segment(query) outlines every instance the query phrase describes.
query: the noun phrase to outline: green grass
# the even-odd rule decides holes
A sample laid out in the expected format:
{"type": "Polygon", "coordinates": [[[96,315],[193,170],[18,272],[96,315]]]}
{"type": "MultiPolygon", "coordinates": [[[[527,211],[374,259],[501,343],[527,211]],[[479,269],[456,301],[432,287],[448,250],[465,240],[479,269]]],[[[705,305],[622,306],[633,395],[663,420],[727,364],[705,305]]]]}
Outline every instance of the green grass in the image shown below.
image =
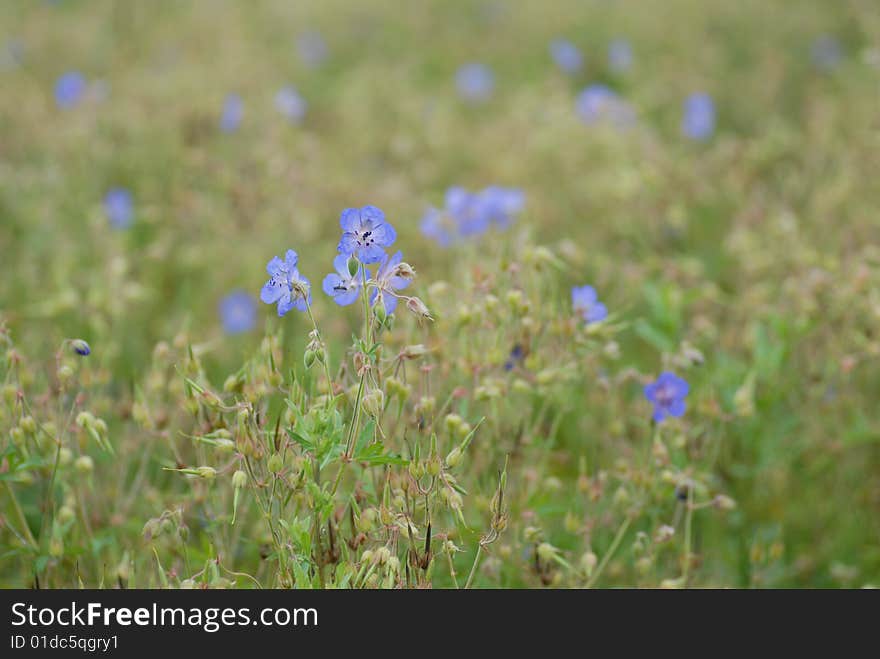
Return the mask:
{"type": "Polygon", "coordinates": [[[619,586],[846,587],[880,584],[880,377],[880,240],[877,131],[880,24],[864,2],[585,2],[143,2],[69,0],[56,3],[13,1],[0,10],[0,311],[5,357],[0,369],[0,586],[465,587],[619,586]],[[369,204],[381,207],[399,232],[396,244],[419,275],[405,292],[425,300],[435,320],[420,322],[401,304],[392,327],[364,335],[363,307],[338,308],[319,289],[335,254],[341,209],[369,204]],[[233,288],[259,293],[268,259],[291,247],[300,253],[300,269],[310,280],[334,396],[322,365],[302,362],[312,325],[307,315],[260,305],[258,328],[240,337],[223,334],[216,305],[233,288]],[[444,251],[419,233],[419,219],[454,184],[477,190],[491,184],[519,187],[527,194],[527,208],[511,229],[444,251]],[[637,109],[638,123],[627,131],[583,124],[574,111],[576,94],[594,81],[610,85],[637,109]],[[687,415],[654,428],[641,386],[669,368],[691,383],[687,415]],[[683,99],[696,90],[712,93],[718,110],[717,132],[704,144],[685,140],[678,130],[683,99]],[[496,92],[485,105],[468,106],[455,95],[454,71],[469,61],[483,61],[495,70],[496,92]],[[57,76],[74,69],[106,84],[107,98],[59,111],[51,92],[57,76]],[[111,231],[100,206],[104,193],[117,185],[132,190],[137,218],[128,231],[111,231]],[[587,329],[571,311],[570,287],[594,284],[612,318],[587,329]],[[568,78],[550,60],[547,43],[562,35],[584,49],[585,71],[568,78]],[[293,83],[309,104],[305,120],[291,126],[273,108],[274,93],[293,83]],[[311,70],[297,56],[295,36],[316,29],[328,42],[329,60],[311,70]],[[843,50],[838,67],[822,72],[811,59],[811,45],[821,35],[834,35],[843,50]],[[232,91],[244,98],[243,125],[232,135],[217,130],[223,98],[232,91]],[[608,70],[606,48],[615,36],[631,41],[635,64],[624,74],[608,70]],[[359,402],[356,363],[367,361],[366,402],[359,402]],[[513,372],[502,366],[517,343],[528,353],[513,372]],[[467,434],[476,429],[458,464],[444,458],[467,434]],[[87,339],[93,354],[81,359],[63,341],[87,339]],[[212,479],[175,471],[203,466],[217,470],[212,479]],[[413,344],[429,348],[414,360],[397,357],[413,344]],[[15,39],[24,45],[19,62],[4,49],[15,39]],[[244,487],[232,485],[238,469],[247,473],[244,487]],[[356,460],[343,455],[350,432],[356,460]]]}

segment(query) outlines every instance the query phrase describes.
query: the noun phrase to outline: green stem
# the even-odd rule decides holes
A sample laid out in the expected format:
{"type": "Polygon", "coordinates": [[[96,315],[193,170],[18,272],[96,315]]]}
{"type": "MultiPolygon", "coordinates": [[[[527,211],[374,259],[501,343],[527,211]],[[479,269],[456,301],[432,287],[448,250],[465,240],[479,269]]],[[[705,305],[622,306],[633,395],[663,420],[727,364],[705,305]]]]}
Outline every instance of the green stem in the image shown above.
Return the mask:
{"type": "Polygon", "coordinates": [[[478,544],[478,549],[475,556],[475,559],[466,582],[464,588],[468,590],[471,586],[481,557],[482,549],[482,544],[478,544]]]}
{"type": "Polygon", "coordinates": [[[621,525],[610,546],[603,558],[586,585],[586,588],[591,588],[601,575],[612,557],[618,548],[632,520],[628,515],[621,525]]]}
{"type": "Polygon", "coordinates": [[[692,488],[688,487],[688,496],[686,502],[685,533],[685,541],[682,571],[682,585],[686,587],[688,582],[691,559],[692,527],[692,520],[694,507],[692,503],[692,488]]]}
{"type": "Polygon", "coordinates": [[[21,525],[26,538],[35,550],[40,548],[30,529],[23,511],[10,483],[6,480],[4,484],[9,495],[10,500],[13,504],[13,507],[21,525]]]}

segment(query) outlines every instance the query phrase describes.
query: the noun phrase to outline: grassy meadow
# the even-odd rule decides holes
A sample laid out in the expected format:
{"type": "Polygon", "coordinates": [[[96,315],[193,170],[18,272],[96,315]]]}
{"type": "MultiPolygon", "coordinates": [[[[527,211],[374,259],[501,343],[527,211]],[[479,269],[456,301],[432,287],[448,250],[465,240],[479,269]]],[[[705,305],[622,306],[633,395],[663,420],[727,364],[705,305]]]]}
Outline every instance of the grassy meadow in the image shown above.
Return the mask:
{"type": "Polygon", "coordinates": [[[872,2],[671,0],[442,1],[8,0],[0,9],[0,587],[223,588],[863,587],[880,585],[880,65],[880,13],[872,2]]]}

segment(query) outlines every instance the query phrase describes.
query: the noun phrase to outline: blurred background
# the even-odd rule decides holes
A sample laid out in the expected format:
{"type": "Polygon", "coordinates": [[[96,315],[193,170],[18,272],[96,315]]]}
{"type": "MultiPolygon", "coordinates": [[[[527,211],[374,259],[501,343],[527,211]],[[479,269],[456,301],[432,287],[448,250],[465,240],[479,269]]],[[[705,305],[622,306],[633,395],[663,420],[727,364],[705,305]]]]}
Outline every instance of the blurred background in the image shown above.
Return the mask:
{"type": "MultiPolygon", "coordinates": [[[[717,583],[765,585],[856,585],[880,579],[880,375],[880,215],[880,11],[874,1],[650,0],[368,2],[7,0],[0,9],[0,312],[23,349],[49,362],[63,337],[84,337],[120,397],[125,398],[150,362],[154,344],[183,332],[205,347],[212,374],[227,373],[258,345],[275,312],[256,301],[267,260],[290,246],[300,252],[300,268],[316,286],[315,307],[334,335],[349,338],[349,323],[316,288],[335,254],[339,211],[348,206],[379,205],[398,230],[398,246],[418,269],[422,286],[480,266],[481,243],[442,246],[421,228],[428,208],[442,208],[447,188],[498,185],[522,190],[527,202],[511,234],[550,246],[571,264],[564,283],[592,282],[629,327],[619,340],[624,366],[657,371],[659,355],[688,342],[704,355],[703,411],[747,409],[724,437],[731,454],[722,467],[741,506],[742,526],[725,529],[717,583]],[[746,560],[765,566],[756,582],[746,560]]],[[[301,343],[304,323],[287,340],[301,343]]]]}

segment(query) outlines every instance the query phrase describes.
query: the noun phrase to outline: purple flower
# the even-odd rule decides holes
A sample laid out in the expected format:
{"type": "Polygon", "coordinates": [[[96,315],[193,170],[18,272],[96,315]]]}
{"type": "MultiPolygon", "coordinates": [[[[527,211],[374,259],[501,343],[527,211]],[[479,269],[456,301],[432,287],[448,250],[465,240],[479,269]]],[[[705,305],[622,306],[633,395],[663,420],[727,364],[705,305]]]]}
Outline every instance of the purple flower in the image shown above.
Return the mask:
{"type": "Polygon", "coordinates": [[[520,344],[515,344],[511,350],[508,358],[505,362],[503,367],[505,371],[510,371],[523,361],[525,356],[523,348],[520,344]]]}
{"type": "Polygon", "coordinates": [[[489,227],[489,219],[484,202],[480,195],[471,192],[460,186],[455,186],[448,189],[445,196],[445,207],[448,214],[453,218],[456,223],[459,235],[464,237],[483,234],[489,227]]]}
{"type": "Polygon", "coordinates": [[[507,188],[499,186],[489,186],[480,193],[480,201],[489,221],[495,224],[500,228],[507,228],[515,216],[522,211],[525,205],[525,195],[522,190],[514,188],[507,188]]]}
{"type": "Polygon", "coordinates": [[[491,96],[494,90],[494,76],[490,68],[480,63],[469,63],[460,67],[455,75],[456,86],[461,97],[468,102],[479,103],[487,101],[491,96]]]}
{"type": "Polygon", "coordinates": [[[379,262],[385,256],[384,249],[394,243],[396,236],[396,232],[390,223],[386,223],[384,213],[378,208],[370,204],[361,208],[348,208],[343,211],[340,217],[340,223],[343,234],[338,246],[338,251],[346,256],[353,255],[364,264],[379,262]]]}
{"type": "Polygon", "coordinates": [[[567,40],[561,39],[557,39],[552,41],[549,48],[551,56],[559,68],[564,72],[570,74],[575,74],[582,68],[583,62],[583,57],[581,52],[576,45],[567,40]]]}
{"type": "MultiPolygon", "coordinates": [[[[348,265],[349,257],[343,253],[335,257],[333,264],[337,272],[329,274],[324,278],[322,286],[324,292],[333,298],[338,305],[345,306],[352,304],[357,299],[364,275],[363,267],[359,262],[354,275],[350,273],[348,265]]],[[[366,277],[371,276],[367,270],[366,277]]]]}
{"type": "Polygon", "coordinates": [[[114,188],[106,193],[103,202],[104,210],[109,222],[113,228],[121,230],[129,228],[133,222],[134,216],[133,201],[130,193],[127,189],[121,188],[114,188]]]}
{"type": "Polygon", "coordinates": [[[294,123],[300,122],[305,115],[307,107],[306,102],[294,87],[290,86],[286,86],[279,90],[275,97],[275,105],[277,110],[290,121],[294,123]]]}
{"type": "Polygon", "coordinates": [[[628,41],[624,39],[619,38],[614,40],[609,44],[608,53],[608,63],[611,70],[618,73],[627,71],[631,68],[633,60],[632,50],[628,41]]]}
{"type": "Polygon", "coordinates": [[[653,420],[658,423],[662,422],[667,416],[680,417],[684,414],[686,409],[685,398],[689,392],[689,386],[687,382],[673,373],[668,371],[660,374],[656,381],[645,386],[644,393],[647,400],[654,404],[653,420]]]}
{"type": "Polygon", "coordinates": [[[231,133],[237,130],[241,122],[243,115],[243,102],[241,97],[237,94],[233,93],[226,96],[220,121],[220,130],[226,133],[231,133]]]}
{"type": "Polygon", "coordinates": [[[55,100],[59,108],[64,109],[69,109],[78,104],[86,92],[87,84],[85,77],[79,72],[75,71],[71,71],[64,74],[57,79],[54,89],[55,100]]]}
{"type": "Polygon", "coordinates": [[[319,32],[313,30],[304,32],[297,37],[297,49],[300,57],[305,65],[309,68],[315,68],[322,64],[328,57],[328,48],[325,40],[319,32]]]}
{"type": "Polygon", "coordinates": [[[576,99],[576,108],[577,112],[584,123],[591,124],[602,122],[608,122],[619,128],[623,128],[633,123],[635,117],[631,106],[622,100],[616,93],[606,86],[601,84],[593,84],[584,89],[576,99]]]}
{"type": "Polygon", "coordinates": [[[391,315],[396,308],[398,301],[394,291],[406,288],[409,284],[409,280],[398,275],[397,269],[402,259],[402,253],[399,251],[389,258],[386,254],[382,260],[375,281],[376,287],[372,292],[370,301],[371,305],[375,305],[378,299],[382,301],[387,315],[391,315]]]}
{"type": "Polygon", "coordinates": [[[456,224],[449,214],[432,207],[426,211],[421,220],[420,225],[421,230],[424,235],[434,240],[443,248],[449,247],[457,238],[457,228],[456,224]]]}
{"type": "Polygon", "coordinates": [[[87,356],[91,354],[91,349],[89,345],[85,340],[79,339],[75,339],[71,341],[71,347],[78,355],[83,356],[87,356]]]}
{"type": "Polygon", "coordinates": [[[269,304],[277,304],[278,315],[283,316],[294,308],[300,311],[306,311],[312,300],[310,282],[297,271],[298,254],[292,250],[287,250],[286,255],[283,261],[277,256],[270,260],[267,266],[267,271],[271,278],[262,287],[260,297],[263,302],[269,304]]]}
{"type": "Polygon", "coordinates": [[[682,134],[693,140],[705,140],[712,136],[715,128],[715,105],[710,95],[703,93],[695,93],[687,97],[684,104],[684,110],[681,125],[682,134]]]}
{"type": "Polygon", "coordinates": [[[252,330],[256,323],[257,309],[256,301],[250,293],[242,290],[235,290],[220,301],[218,309],[224,331],[229,334],[239,334],[252,330]]]}
{"type": "Polygon", "coordinates": [[[605,320],[608,314],[606,306],[598,300],[597,294],[595,290],[592,286],[587,285],[579,287],[571,288],[572,302],[575,313],[582,316],[587,325],[605,320]]]}

